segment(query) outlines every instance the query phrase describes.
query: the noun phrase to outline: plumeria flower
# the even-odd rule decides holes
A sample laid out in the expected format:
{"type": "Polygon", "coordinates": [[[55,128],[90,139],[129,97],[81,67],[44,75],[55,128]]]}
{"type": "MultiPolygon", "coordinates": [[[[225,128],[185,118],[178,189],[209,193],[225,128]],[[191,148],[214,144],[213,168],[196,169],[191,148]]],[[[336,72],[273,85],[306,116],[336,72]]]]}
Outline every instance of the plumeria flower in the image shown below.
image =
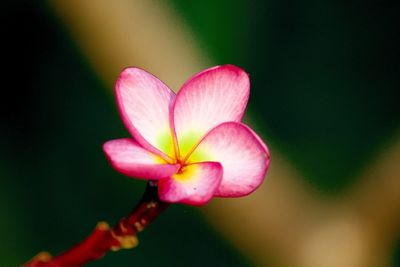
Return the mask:
{"type": "Polygon", "coordinates": [[[268,148],[256,134],[247,126],[241,123],[249,96],[250,83],[247,73],[232,64],[207,69],[190,78],[176,94],[155,76],[141,69],[130,67],[123,70],[115,86],[117,103],[122,120],[133,138],[126,138],[108,141],[103,146],[104,151],[112,166],[121,173],[130,177],[158,181],[158,193],[161,201],[183,203],[193,205],[201,205],[206,203],[213,197],[238,197],[250,194],[263,182],[270,160],[268,148]]]}

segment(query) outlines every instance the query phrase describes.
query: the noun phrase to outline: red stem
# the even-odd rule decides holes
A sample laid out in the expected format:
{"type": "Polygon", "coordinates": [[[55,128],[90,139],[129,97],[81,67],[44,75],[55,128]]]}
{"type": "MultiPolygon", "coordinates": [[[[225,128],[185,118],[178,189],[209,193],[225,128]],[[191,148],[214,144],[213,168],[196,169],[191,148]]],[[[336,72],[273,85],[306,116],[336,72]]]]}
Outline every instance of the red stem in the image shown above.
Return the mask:
{"type": "Polygon", "coordinates": [[[118,250],[122,248],[134,248],[138,243],[136,234],[146,228],[161,212],[167,208],[169,204],[161,201],[158,197],[156,182],[150,181],[141,200],[132,212],[128,216],[124,217],[111,229],[106,222],[100,222],[95,229],[87,238],[68,250],[54,257],[44,251],[40,253],[27,263],[22,266],[27,267],[72,267],[81,266],[86,263],[101,258],[110,250],[118,250]]]}

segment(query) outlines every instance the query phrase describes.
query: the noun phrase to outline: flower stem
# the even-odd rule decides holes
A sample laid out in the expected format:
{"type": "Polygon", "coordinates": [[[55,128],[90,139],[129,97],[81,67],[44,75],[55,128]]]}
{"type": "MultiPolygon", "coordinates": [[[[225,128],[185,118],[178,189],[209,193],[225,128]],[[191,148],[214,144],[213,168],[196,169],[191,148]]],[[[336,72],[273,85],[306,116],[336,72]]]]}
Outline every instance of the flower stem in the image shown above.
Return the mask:
{"type": "Polygon", "coordinates": [[[54,257],[46,252],[41,252],[23,266],[26,267],[67,267],[80,266],[91,261],[96,260],[104,256],[110,250],[115,251],[123,248],[127,249],[136,247],[138,244],[136,234],[144,229],[164,210],[170,205],[162,201],[158,198],[157,183],[150,180],[142,198],[132,212],[122,219],[112,228],[105,222],[99,222],[93,232],[85,239],[68,250],[54,257]]]}

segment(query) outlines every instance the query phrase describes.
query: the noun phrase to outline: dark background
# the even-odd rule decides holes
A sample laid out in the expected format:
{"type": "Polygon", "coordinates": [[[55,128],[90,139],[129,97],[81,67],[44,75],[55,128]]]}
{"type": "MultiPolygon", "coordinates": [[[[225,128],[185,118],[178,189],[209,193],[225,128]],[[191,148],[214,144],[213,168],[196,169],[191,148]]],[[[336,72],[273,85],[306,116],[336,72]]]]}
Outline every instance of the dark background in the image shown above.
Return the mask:
{"type": "MultiPolygon", "coordinates": [[[[230,63],[239,65],[251,74],[252,88],[249,109],[258,126],[305,175],[306,181],[323,194],[334,195],[351,185],[360,170],[399,133],[400,97],[399,88],[399,49],[400,45],[399,22],[400,1],[252,1],[246,4],[239,1],[174,1],[169,2],[195,34],[200,44],[217,64],[230,63]]],[[[2,90],[0,148],[0,266],[16,266],[43,249],[59,252],[82,238],[101,220],[113,222],[130,210],[140,196],[145,184],[122,177],[108,166],[101,149],[102,143],[110,139],[128,135],[119,118],[112,96],[95,74],[73,40],[45,2],[3,0],[1,12],[2,90]]],[[[169,210],[141,235],[139,247],[133,251],[112,253],[90,266],[122,266],[133,259],[137,266],[254,266],[211,228],[195,208],[177,205],[169,210]]],[[[400,245],[392,265],[400,266],[400,245]]]]}

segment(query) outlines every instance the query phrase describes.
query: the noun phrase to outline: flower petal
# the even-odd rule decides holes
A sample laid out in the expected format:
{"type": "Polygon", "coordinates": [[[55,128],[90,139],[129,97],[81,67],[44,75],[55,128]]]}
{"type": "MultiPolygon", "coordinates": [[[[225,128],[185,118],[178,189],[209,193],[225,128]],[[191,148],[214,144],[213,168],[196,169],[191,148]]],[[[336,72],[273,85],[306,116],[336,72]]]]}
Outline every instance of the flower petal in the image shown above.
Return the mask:
{"type": "Polygon", "coordinates": [[[246,126],[240,123],[228,122],[220,125],[211,130],[204,138],[189,157],[188,162],[216,161],[221,163],[223,170],[223,177],[220,185],[215,194],[216,196],[227,197],[234,197],[246,195],[252,192],[261,184],[264,179],[266,171],[269,165],[269,153],[265,144],[246,126]]]}
{"type": "Polygon", "coordinates": [[[108,159],[113,167],[122,174],[132,177],[146,179],[160,179],[169,177],[178,171],[181,165],[177,164],[168,164],[160,157],[150,152],[143,148],[132,139],[124,138],[125,139],[120,139],[108,141],[103,145],[103,149],[108,159]]]}
{"type": "Polygon", "coordinates": [[[216,126],[224,122],[231,121],[241,122],[249,96],[249,76],[241,69],[232,65],[225,65],[211,68],[199,73],[187,81],[178,92],[174,106],[172,115],[172,119],[177,136],[180,154],[183,159],[189,153],[206,133],[216,126]]]}
{"type": "Polygon", "coordinates": [[[179,173],[175,174],[169,179],[164,179],[159,181],[159,196],[161,200],[168,202],[178,202],[193,205],[202,205],[208,202],[213,196],[221,181],[223,171],[221,166],[222,165],[216,162],[201,162],[203,163],[189,164],[182,168],[179,173]]]}
{"type": "Polygon", "coordinates": [[[117,102],[122,119],[126,127],[138,143],[148,150],[164,157],[167,155],[174,158],[174,149],[172,133],[169,121],[170,115],[170,110],[175,98],[175,94],[162,82],[158,78],[143,70],[131,67],[123,70],[116,84],[116,96],[117,102]]]}

